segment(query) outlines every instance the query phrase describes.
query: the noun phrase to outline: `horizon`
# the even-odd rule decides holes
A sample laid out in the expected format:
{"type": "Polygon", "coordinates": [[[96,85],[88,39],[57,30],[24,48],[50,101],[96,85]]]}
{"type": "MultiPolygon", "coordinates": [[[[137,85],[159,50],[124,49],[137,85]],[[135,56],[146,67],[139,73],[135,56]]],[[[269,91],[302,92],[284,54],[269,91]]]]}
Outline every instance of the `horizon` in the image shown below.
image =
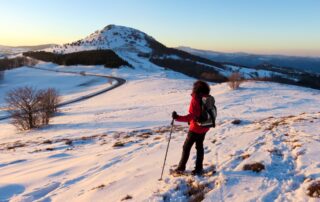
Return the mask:
{"type": "Polygon", "coordinates": [[[7,46],[28,46],[46,44],[60,44],[69,43],[83,38],[97,30],[101,29],[107,25],[113,24],[135,28],[146,33],[165,45],[169,47],[187,46],[196,49],[228,53],[236,53],[240,52],[254,54],[316,57],[320,57],[320,22],[316,19],[320,19],[320,14],[318,10],[320,3],[314,0],[308,0],[303,2],[296,0],[291,1],[287,0],[281,2],[273,1],[256,2],[247,0],[241,2],[229,1],[220,2],[206,0],[200,3],[193,1],[186,3],[182,1],[171,2],[167,1],[157,2],[150,2],[143,0],[139,3],[127,1],[116,2],[99,0],[88,2],[71,0],[67,2],[60,0],[53,2],[43,2],[36,0],[25,2],[17,0],[3,3],[0,14],[1,19],[11,19],[0,22],[1,33],[0,38],[0,44],[7,46]],[[176,6],[180,9],[171,9],[176,6]]]}

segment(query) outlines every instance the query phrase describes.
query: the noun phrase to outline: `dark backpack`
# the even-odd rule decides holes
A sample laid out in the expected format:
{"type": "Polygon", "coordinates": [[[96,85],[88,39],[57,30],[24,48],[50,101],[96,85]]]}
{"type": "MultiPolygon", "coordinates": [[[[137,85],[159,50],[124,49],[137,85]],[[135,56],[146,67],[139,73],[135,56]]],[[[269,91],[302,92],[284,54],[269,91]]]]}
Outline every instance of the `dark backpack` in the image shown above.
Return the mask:
{"type": "Polygon", "coordinates": [[[206,97],[202,97],[200,101],[201,110],[201,114],[198,120],[198,124],[203,127],[209,127],[207,128],[214,127],[217,125],[215,123],[217,115],[217,109],[215,105],[215,100],[213,96],[210,95],[206,97]]]}

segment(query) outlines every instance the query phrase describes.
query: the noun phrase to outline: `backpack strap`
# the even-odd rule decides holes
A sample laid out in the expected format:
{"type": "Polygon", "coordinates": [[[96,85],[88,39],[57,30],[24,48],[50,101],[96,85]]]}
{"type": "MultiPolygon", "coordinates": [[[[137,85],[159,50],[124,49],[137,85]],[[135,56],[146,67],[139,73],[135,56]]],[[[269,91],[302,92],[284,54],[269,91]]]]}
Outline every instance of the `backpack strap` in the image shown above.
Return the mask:
{"type": "MultiPolygon", "coordinates": [[[[207,110],[207,111],[211,118],[212,122],[212,125],[215,129],[215,119],[213,115],[212,110],[207,110]]],[[[215,107],[215,106],[214,105],[214,107],[215,107]]]]}
{"type": "MultiPolygon", "coordinates": [[[[212,122],[212,125],[215,129],[215,118],[212,112],[212,109],[208,109],[205,107],[206,112],[208,113],[210,117],[212,122]]],[[[213,97],[213,108],[216,110],[215,104],[215,100],[213,96],[212,99],[213,97]]],[[[203,105],[202,101],[201,99],[201,102],[203,105]]]]}
{"type": "Polygon", "coordinates": [[[197,99],[199,103],[200,107],[200,114],[197,118],[196,116],[196,121],[199,121],[201,118],[201,116],[203,108],[202,97],[198,96],[196,96],[195,99],[197,99]]]}

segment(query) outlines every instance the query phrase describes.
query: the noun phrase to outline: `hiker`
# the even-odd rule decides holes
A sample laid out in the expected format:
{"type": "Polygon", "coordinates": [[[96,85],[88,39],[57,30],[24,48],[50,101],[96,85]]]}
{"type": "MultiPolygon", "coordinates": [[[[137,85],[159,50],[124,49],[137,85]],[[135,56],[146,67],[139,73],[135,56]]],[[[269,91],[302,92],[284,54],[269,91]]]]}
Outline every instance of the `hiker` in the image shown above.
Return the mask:
{"type": "MultiPolygon", "coordinates": [[[[185,171],[187,162],[190,154],[190,151],[194,143],[196,144],[197,155],[196,159],[195,168],[191,174],[194,175],[201,175],[203,172],[203,167],[204,149],[203,144],[206,134],[211,127],[215,127],[215,118],[210,122],[210,126],[203,126],[199,123],[200,121],[200,117],[203,112],[203,98],[210,97],[212,98],[214,108],[216,109],[214,105],[214,98],[210,94],[210,87],[206,82],[198,80],[193,84],[193,88],[191,96],[191,102],[189,108],[189,114],[184,116],[178,115],[176,111],[172,111],[172,118],[177,121],[182,122],[188,122],[189,126],[189,131],[186,138],[183,146],[183,150],[181,158],[178,167],[173,171],[177,173],[182,173],[185,171]]],[[[216,110],[214,115],[216,116],[216,110]]]]}

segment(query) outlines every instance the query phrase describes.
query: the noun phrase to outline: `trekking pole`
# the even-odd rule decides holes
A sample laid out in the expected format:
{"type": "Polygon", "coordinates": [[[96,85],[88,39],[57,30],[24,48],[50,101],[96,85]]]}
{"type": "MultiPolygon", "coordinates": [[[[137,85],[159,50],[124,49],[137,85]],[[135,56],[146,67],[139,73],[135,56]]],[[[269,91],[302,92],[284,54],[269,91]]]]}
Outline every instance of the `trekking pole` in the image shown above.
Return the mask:
{"type": "Polygon", "coordinates": [[[162,179],[163,173],[166,161],[168,151],[171,138],[171,135],[173,131],[174,119],[172,119],[171,124],[171,130],[169,136],[169,138],[166,150],[164,161],[162,169],[161,176],[159,180],[160,182],[162,179]]]}

